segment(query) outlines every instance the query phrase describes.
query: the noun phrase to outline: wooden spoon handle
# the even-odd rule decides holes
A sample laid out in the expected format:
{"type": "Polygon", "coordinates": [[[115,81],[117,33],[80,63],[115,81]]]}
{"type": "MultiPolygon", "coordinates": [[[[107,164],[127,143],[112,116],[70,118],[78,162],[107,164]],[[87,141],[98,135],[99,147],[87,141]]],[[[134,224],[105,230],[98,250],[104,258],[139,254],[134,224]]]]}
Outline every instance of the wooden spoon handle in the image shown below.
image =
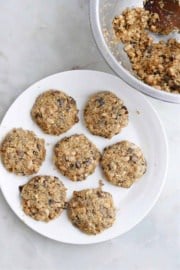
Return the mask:
{"type": "Polygon", "coordinates": [[[174,30],[180,30],[180,1],[178,0],[148,0],[144,1],[144,8],[152,13],[157,13],[159,16],[159,18],[155,23],[156,28],[155,26],[156,31],[153,31],[163,34],[167,34],[173,31],[174,30]]]}

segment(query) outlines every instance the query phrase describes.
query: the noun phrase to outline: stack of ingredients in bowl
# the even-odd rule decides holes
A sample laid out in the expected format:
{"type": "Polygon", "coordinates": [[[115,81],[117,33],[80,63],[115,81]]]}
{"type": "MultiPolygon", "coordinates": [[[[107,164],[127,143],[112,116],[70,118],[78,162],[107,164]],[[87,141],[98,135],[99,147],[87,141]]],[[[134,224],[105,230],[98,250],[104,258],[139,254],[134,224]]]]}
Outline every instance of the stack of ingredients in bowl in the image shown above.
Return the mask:
{"type": "Polygon", "coordinates": [[[166,41],[161,40],[157,44],[155,42],[148,32],[149,31],[162,35],[167,35],[174,31],[179,31],[180,27],[180,5],[178,0],[168,1],[170,0],[148,0],[144,2],[144,8],[131,8],[124,10],[120,16],[116,16],[113,21],[113,28],[117,42],[121,41],[124,45],[124,49],[128,56],[131,62],[133,70],[134,70],[138,77],[146,83],[158,89],[173,93],[180,94],[180,43],[175,39],[170,38],[166,41]]]}

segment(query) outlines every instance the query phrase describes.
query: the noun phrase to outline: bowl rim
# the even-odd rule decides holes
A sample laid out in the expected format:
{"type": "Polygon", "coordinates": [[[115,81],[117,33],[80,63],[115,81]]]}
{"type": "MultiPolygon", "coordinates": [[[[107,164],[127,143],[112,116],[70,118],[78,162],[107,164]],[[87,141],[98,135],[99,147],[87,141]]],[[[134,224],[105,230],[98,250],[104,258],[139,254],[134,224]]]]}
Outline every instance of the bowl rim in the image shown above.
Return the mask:
{"type": "Polygon", "coordinates": [[[99,15],[99,0],[92,0],[89,4],[89,15],[90,23],[93,34],[94,39],[97,46],[100,52],[104,58],[107,63],[116,74],[123,80],[132,87],[139,91],[143,92],[145,94],[157,99],[168,102],[173,103],[180,103],[180,94],[177,94],[169,93],[165,91],[156,89],[146,84],[134,76],[130,74],[130,72],[123,67],[116,59],[111,52],[105,41],[103,34],[101,30],[99,15]]]}

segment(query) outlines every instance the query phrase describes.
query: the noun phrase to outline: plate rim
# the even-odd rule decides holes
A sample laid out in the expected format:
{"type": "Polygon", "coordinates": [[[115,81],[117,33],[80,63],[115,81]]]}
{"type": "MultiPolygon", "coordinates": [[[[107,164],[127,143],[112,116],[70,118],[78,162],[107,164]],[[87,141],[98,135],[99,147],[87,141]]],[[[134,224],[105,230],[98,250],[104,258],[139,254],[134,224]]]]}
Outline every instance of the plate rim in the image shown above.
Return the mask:
{"type": "MultiPolygon", "coordinates": [[[[146,210],[143,215],[126,230],[124,230],[124,232],[114,235],[108,239],[97,240],[95,239],[91,242],[85,243],[87,242],[76,242],[66,241],[59,240],[40,232],[35,228],[31,226],[20,216],[14,211],[4,194],[3,188],[1,185],[1,180],[0,182],[0,186],[1,192],[5,200],[13,213],[27,226],[32,230],[42,236],[58,242],[60,243],[76,245],[88,245],[102,243],[113,239],[121,236],[125,234],[134,228],[145,218],[155,205],[158,200],[163,189],[165,184],[168,170],[168,163],[169,157],[168,142],[166,132],[161,119],[160,118],[158,113],[154,107],[148,99],[141,93],[137,91],[136,90],[136,95],[141,96],[141,100],[142,98],[146,104],[147,103],[155,115],[161,129],[161,131],[163,135],[162,141],[164,142],[165,159],[164,164],[164,173],[161,182],[159,190],[150,205],[146,210]]],[[[90,70],[86,69],[87,70],[76,69],[78,70],[71,70],[55,73],[41,79],[28,86],[21,94],[16,97],[16,98],[11,104],[8,109],[5,113],[0,124],[0,129],[2,128],[3,122],[11,107],[13,106],[17,99],[32,87],[38,83],[39,83],[52,77],[57,76],[64,73],[97,73],[106,75],[104,76],[109,76],[117,80],[121,80],[125,85],[127,83],[120,78],[112,74],[104,72],[94,70],[90,70]]],[[[129,85],[129,86],[132,90],[133,91],[133,87],[129,85]]]]}

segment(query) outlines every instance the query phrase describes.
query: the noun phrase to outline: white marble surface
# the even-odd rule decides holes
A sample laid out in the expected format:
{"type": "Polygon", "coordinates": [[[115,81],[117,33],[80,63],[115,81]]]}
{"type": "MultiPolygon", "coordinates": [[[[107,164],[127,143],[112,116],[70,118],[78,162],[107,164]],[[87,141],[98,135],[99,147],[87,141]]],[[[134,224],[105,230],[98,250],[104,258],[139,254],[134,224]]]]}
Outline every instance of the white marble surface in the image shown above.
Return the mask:
{"type": "MultiPolygon", "coordinates": [[[[100,244],[88,246],[75,246],[62,244],[42,237],[31,230],[18,219],[10,209],[0,192],[0,270],[32,270],[69,269],[104,270],[108,269],[141,270],[180,270],[180,157],[180,105],[166,103],[147,97],[159,113],[167,132],[170,154],[168,175],[165,187],[156,205],[146,218],[130,232],[116,239],[100,244]]],[[[34,82],[50,74],[66,70],[78,68],[83,69],[93,69],[112,73],[100,55],[93,41],[88,18],[88,0],[35,0],[8,0],[4,1],[0,0],[0,115],[1,119],[13,100],[28,86],[34,82]]]]}

